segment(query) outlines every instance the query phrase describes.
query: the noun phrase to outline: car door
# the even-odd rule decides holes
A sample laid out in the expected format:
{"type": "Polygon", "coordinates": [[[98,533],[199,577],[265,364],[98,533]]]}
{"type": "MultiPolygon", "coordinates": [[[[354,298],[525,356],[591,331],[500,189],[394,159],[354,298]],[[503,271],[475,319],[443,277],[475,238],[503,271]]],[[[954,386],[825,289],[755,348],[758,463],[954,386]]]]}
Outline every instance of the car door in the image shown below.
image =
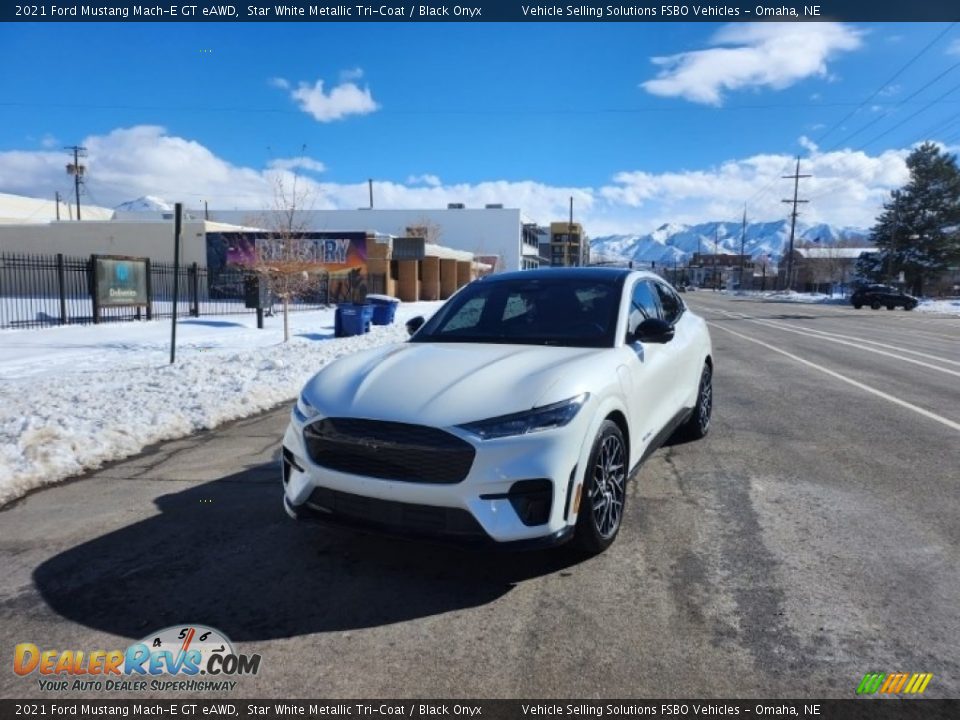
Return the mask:
{"type": "Polygon", "coordinates": [[[695,348],[696,334],[695,322],[682,300],[665,282],[654,280],[653,285],[657,293],[663,319],[674,326],[675,334],[673,340],[665,346],[671,358],[671,363],[676,371],[672,404],[676,413],[689,404],[689,400],[694,388],[698,388],[701,372],[701,360],[695,348]]]}
{"type": "Polygon", "coordinates": [[[625,393],[627,406],[630,413],[631,446],[636,452],[632,453],[634,459],[638,459],[649,444],[671,419],[676,372],[671,360],[670,343],[663,344],[634,342],[629,341],[638,325],[645,319],[662,317],[657,292],[649,278],[639,278],[631,288],[624,349],[624,361],[619,370],[620,381],[625,393]]]}

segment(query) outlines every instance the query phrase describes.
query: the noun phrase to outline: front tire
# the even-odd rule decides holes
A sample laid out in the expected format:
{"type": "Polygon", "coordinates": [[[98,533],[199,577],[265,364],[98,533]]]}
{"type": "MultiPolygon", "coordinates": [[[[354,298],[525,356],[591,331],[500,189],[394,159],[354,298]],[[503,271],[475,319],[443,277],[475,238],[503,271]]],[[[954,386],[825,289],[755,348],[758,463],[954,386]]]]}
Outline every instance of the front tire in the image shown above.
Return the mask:
{"type": "Polygon", "coordinates": [[[871,308],[874,310],[879,310],[881,307],[881,303],[878,301],[873,301],[871,304],[871,308]]]}
{"type": "Polygon", "coordinates": [[[625,440],[619,427],[609,419],[602,423],[594,443],[581,492],[581,502],[578,514],[574,542],[577,548],[588,555],[596,555],[607,549],[616,539],[622,522],[625,503],[628,459],[625,440]]]}
{"type": "Polygon", "coordinates": [[[712,417],[713,401],[712,378],[712,367],[705,362],[702,372],[698,391],[696,404],[690,417],[680,428],[680,436],[685,440],[698,440],[704,438],[708,434],[712,417]]]}

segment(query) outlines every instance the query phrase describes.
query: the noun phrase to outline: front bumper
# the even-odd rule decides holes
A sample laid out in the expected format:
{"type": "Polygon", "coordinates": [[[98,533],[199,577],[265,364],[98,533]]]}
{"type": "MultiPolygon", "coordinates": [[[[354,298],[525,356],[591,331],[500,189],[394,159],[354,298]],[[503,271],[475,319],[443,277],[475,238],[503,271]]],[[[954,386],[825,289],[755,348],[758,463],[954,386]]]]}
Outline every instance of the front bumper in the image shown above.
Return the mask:
{"type": "Polygon", "coordinates": [[[514,549],[543,547],[560,544],[571,538],[575,526],[574,495],[582,475],[586,414],[582,413],[564,428],[480,442],[464,433],[460,435],[476,448],[476,456],[465,478],[460,483],[444,484],[397,481],[354,475],[313,464],[304,446],[303,425],[293,418],[285,434],[281,462],[285,509],[291,516],[382,533],[424,538],[438,538],[468,545],[495,544],[514,549]]]}

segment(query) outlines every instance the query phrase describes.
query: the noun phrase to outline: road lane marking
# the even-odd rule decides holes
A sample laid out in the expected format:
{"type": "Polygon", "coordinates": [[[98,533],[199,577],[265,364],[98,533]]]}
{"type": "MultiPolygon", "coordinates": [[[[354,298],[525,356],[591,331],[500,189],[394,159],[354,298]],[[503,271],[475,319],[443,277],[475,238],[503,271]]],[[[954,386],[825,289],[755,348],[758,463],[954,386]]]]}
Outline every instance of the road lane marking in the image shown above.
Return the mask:
{"type": "Polygon", "coordinates": [[[769,344],[712,322],[708,321],[711,326],[766,348],[800,363],[858,388],[896,405],[903,407],[954,430],[960,433],[960,423],[956,422],[858,381],[769,344]]]}
{"type": "MultiPolygon", "coordinates": [[[[719,309],[715,311],[736,319],[742,319],[763,326],[797,334],[803,336],[814,338],[852,347],[876,354],[917,365],[940,372],[960,377],[960,371],[952,370],[921,361],[891,353],[875,348],[869,347],[845,340],[829,337],[823,337],[771,321],[755,319],[741,313],[733,313],[719,309]]],[[[959,363],[934,356],[925,356],[944,362],[960,365],[959,363]]],[[[894,347],[898,351],[903,349],[894,347]]]]}

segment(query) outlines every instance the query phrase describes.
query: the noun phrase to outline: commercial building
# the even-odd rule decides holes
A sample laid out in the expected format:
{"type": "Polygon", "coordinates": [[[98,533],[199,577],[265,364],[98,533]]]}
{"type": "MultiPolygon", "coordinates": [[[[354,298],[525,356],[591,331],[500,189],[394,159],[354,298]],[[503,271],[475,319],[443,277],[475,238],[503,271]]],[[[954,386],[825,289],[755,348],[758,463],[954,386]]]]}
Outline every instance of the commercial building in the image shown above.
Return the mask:
{"type": "MultiPolygon", "coordinates": [[[[538,237],[533,223],[524,217],[520,209],[491,205],[481,208],[467,208],[457,204],[451,204],[445,209],[385,209],[369,208],[354,210],[313,210],[300,213],[299,224],[306,231],[337,231],[357,229],[398,237],[413,236],[423,237],[430,243],[488,258],[497,258],[496,268],[500,270],[519,270],[539,267],[538,237]]],[[[263,212],[235,210],[231,211],[210,210],[211,219],[234,224],[270,227],[270,219],[263,212]]]]}
{"type": "Polygon", "coordinates": [[[550,222],[550,265],[557,267],[582,266],[588,265],[590,260],[589,241],[579,223],[563,222],[550,222]]]}

